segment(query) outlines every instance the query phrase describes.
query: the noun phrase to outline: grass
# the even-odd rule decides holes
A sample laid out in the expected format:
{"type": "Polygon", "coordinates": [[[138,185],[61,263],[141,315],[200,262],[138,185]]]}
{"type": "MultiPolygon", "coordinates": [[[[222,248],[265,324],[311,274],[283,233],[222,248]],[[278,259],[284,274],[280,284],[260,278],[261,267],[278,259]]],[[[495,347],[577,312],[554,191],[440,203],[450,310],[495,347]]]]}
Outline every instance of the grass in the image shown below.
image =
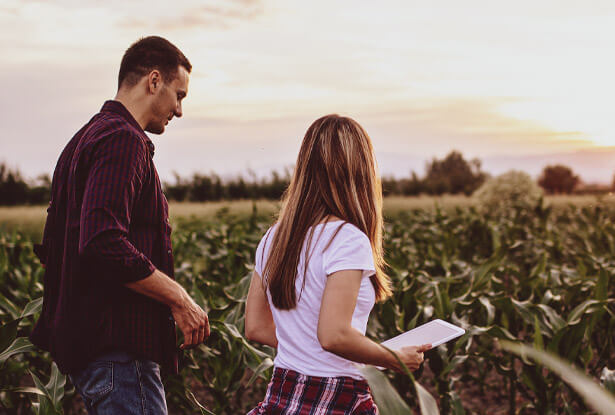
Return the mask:
{"type": "MultiPolygon", "coordinates": [[[[170,215],[173,220],[180,218],[212,219],[218,211],[225,210],[231,214],[240,216],[249,214],[252,210],[254,202],[259,213],[273,216],[278,210],[280,205],[279,201],[261,200],[256,201],[246,200],[234,201],[208,202],[199,203],[191,202],[170,202],[170,215]]],[[[438,206],[444,209],[453,209],[457,207],[471,207],[474,203],[472,198],[460,195],[444,195],[442,196],[422,196],[414,197],[392,196],[385,198],[384,203],[385,216],[393,216],[402,211],[420,209],[432,209],[438,206]]],[[[19,230],[32,236],[35,240],[40,239],[46,218],[46,206],[18,206],[14,207],[0,207],[0,229],[12,231],[19,230]]],[[[545,203],[556,208],[569,205],[584,206],[592,206],[598,204],[607,204],[615,207],[615,194],[610,193],[602,196],[588,195],[563,195],[549,196],[545,197],[545,203]]]]}

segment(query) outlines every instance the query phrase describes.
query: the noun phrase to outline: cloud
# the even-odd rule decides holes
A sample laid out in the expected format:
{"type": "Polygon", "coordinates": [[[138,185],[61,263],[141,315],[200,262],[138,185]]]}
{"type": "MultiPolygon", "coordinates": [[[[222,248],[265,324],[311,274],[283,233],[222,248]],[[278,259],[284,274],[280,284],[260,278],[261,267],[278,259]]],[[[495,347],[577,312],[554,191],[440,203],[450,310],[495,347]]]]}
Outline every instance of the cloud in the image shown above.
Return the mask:
{"type": "MultiPolygon", "coordinates": [[[[359,2],[269,2],[262,0],[178,0],[174,3],[77,0],[2,0],[0,7],[0,45],[6,61],[0,68],[0,79],[7,80],[0,101],[3,132],[0,136],[0,154],[6,154],[30,176],[50,171],[63,144],[115,91],[116,74],[124,48],[144,34],[157,33],[174,41],[190,58],[194,66],[189,96],[184,105],[185,119],[175,121],[164,136],[158,138],[157,162],[163,176],[173,170],[243,172],[247,165],[265,169],[278,168],[294,161],[303,132],[314,119],[331,111],[350,115],[366,127],[374,141],[382,172],[405,176],[411,167],[421,173],[424,161],[457,148],[469,157],[480,157],[494,169],[530,160],[532,168],[541,167],[544,154],[569,154],[584,148],[597,148],[586,139],[602,130],[612,133],[609,111],[614,60],[603,59],[613,40],[611,16],[577,19],[576,12],[593,9],[571,0],[563,8],[540,5],[542,11],[534,13],[535,5],[529,2],[505,10],[495,2],[480,8],[450,2],[449,6],[411,5],[406,1],[377,3],[359,2]]],[[[582,176],[601,160],[582,153],[575,162],[585,157],[593,162],[578,166],[582,176]]]]}
{"type": "Polygon", "coordinates": [[[443,155],[455,147],[474,157],[484,157],[504,153],[513,155],[540,154],[556,151],[571,151],[594,146],[583,134],[572,131],[557,131],[531,121],[517,119],[500,113],[498,108],[505,99],[477,99],[441,98],[439,99],[418,99],[407,103],[402,109],[397,111],[364,113],[361,117],[371,136],[380,137],[382,151],[427,157],[434,155],[443,155]]]}
{"type": "Polygon", "coordinates": [[[213,4],[194,6],[186,9],[178,16],[171,17],[167,16],[147,19],[135,17],[128,17],[119,21],[118,27],[126,29],[154,29],[166,31],[188,30],[209,28],[214,29],[229,29],[235,24],[241,21],[250,20],[263,14],[264,10],[264,6],[261,0],[227,0],[220,2],[214,2],[213,4]]]}
{"type": "Polygon", "coordinates": [[[19,10],[17,6],[13,5],[0,4],[0,14],[7,14],[12,16],[16,16],[19,14],[19,10]]]}

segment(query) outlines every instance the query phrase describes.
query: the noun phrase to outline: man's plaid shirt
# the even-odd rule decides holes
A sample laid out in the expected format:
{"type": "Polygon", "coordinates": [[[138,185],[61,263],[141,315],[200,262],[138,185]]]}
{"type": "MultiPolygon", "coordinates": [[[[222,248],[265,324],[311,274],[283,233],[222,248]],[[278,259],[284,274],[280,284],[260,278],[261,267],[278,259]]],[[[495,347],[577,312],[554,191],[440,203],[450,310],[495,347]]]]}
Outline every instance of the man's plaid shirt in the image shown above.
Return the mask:
{"type": "Polygon", "coordinates": [[[175,325],[168,307],[125,287],[125,283],[140,280],[150,275],[156,268],[173,278],[173,263],[167,205],[153,161],[154,145],[123,104],[116,101],[107,101],[102,108],[70,141],[61,154],[54,172],[48,213],[42,244],[34,248],[45,267],[43,310],[31,336],[33,343],[50,352],[62,372],[75,373],[99,354],[109,351],[126,351],[138,358],[156,361],[172,373],[177,370],[175,325]]]}

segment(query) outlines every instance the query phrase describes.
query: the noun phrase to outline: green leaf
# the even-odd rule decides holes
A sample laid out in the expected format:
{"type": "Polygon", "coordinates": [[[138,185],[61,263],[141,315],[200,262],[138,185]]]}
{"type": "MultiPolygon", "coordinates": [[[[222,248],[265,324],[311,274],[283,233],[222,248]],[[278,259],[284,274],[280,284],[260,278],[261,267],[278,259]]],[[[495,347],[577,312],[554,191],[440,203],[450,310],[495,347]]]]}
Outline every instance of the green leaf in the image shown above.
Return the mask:
{"type": "MultiPolygon", "coordinates": [[[[9,266],[9,259],[6,251],[3,246],[0,245],[0,276],[6,272],[8,270],[9,266]]],[[[5,241],[0,241],[0,242],[4,242],[5,241]]]]}
{"type": "Polygon", "coordinates": [[[186,396],[190,402],[196,406],[200,411],[201,415],[216,415],[216,414],[212,412],[205,407],[200,403],[198,401],[192,392],[188,390],[186,390],[186,396]]]}
{"type": "Polygon", "coordinates": [[[538,277],[544,273],[546,269],[548,256],[547,258],[547,252],[543,253],[540,260],[536,266],[531,270],[530,274],[530,278],[538,277]]]}
{"type": "Polygon", "coordinates": [[[521,301],[517,300],[513,298],[509,298],[516,311],[527,324],[532,325],[534,324],[534,315],[531,310],[532,304],[531,300],[521,301]]]}
{"type": "Polygon", "coordinates": [[[51,401],[48,397],[44,396],[40,396],[38,397],[39,401],[39,404],[37,412],[38,415],[62,415],[62,412],[54,407],[51,401]]]}
{"type": "Polygon", "coordinates": [[[61,415],[61,407],[57,409],[53,403],[53,399],[47,388],[41,381],[33,372],[29,371],[32,378],[34,382],[36,388],[40,391],[38,400],[39,400],[37,411],[37,415],[61,415]]]}
{"type": "Polygon", "coordinates": [[[567,324],[567,322],[551,307],[547,305],[543,304],[537,304],[537,306],[545,315],[548,321],[548,325],[553,331],[555,333],[564,328],[567,324]]]}
{"type": "Polygon", "coordinates": [[[401,414],[406,415],[411,413],[410,409],[390,383],[387,377],[379,370],[372,366],[365,366],[360,369],[362,374],[368,382],[375,401],[379,409],[380,413],[388,415],[396,415],[401,414]]]}
{"type": "MultiPolygon", "coordinates": [[[[487,334],[495,338],[501,339],[505,339],[513,341],[518,339],[514,335],[504,328],[499,326],[492,326],[486,327],[474,326],[469,328],[468,328],[466,332],[460,339],[456,344],[457,345],[467,338],[478,335],[487,334]]],[[[454,350],[458,349],[456,346],[454,350]]]]}
{"type": "Polygon", "coordinates": [[[244,347],[248,349],[255,357],[263,359],[270,357],[265,353],[257,349],[248,342],[239,332],[236,326],[232,324],[228,323],[223,323],[223,325],[226,329],[228,334],[229,334],[236,339],[241,341],[243,343],[244,347]]]}
{"type": "Polygon", "coordinates": [[[467,355],[458,355],[453,357],[439,375],[442,378],[446,376],[449,372],[461,364],[465,361],[466,361],[469,356],[467,355]]]}
{"type": "Polygon", "coordinates": [[[596,300],[603,301],[607,300],[608,292],[609,276],[608,271],[601,267],[599,273],[597,282],[595,288],[595,295],[596,300]]]}
{"type": "Polygon", "coordinates": [[[55,362],[52,363],[52,368],[49,382],[47,383],[46,388],[49,391],[53,405],[54,405],[57,409],[64,395],[64,387],[66,383],[66,376],[61,373],[60,372],[55,362]]]}
{"type": "Polygon", "coordinates": [[[34,300],[28,303],[25,307],[20,316],[22,319],[41,312],[43,301],[43,297],[34,300]]]}
{"type": "Polygon", "coordinates": [[[385,346],[382,346],[393,355],[399,364],[403,371],[409,378],[417,396],[421,410],[421,415],[439,415],[439,411],[435,400],[428,391],[424,389],[421,385],[416,382],[414,377],[412,373],[409,369],[405,364],[394,351],[390,349],[385,346]]]}
{"type": "Polygon", "coordinates": [[[253,374],[249,380],[246,386],[250,386],[255,380],[270,368],[273,366],[273,361],[269,358],[265,358],[255,369],[253,374]]]}
{"type": "Polygon", "coordinates": [[[547,367],[561,377],[567,382],[569,386],[582,396],[586,404],[602,415],[612,415],[615,411],[615,398],[593,380],[580,371],[558,357],[550,354],[544,351],[538,350],[526,345],[502,341],[501,346],[503,349],[523,357],[526,356],[547,367]]]}
{"type": "Polygon", "coordinates": [[[537,349],[544,350],[544,346],[539,323],[538,318],[535,314],[534,316],[535,321],[534,328],[534,345],[537,349]]]}
{"type": "Polygon", "coordinates": [[[570,313],[568,317],[568,325],[575,325],[580,322],[581,318],[588,308],[596,304],[600,304],[600,301],[591,299],[585,301],[573,309],[570,313]]]}
{"type": "Polygon", "coordinates": [[[37,376],[31,371],[29,371],[30,374],[34,382],[36,388],[43,393],[41,395],[45,396],[51,401],[52,399],[47,388],[37,376]]]}
{"type": "Polygon", "coordinates": [[[10,346],[15,339],[17,335],[17,330],[20,320],[19,318],[1,326],[0,329],[0,352],[2,352],[10,346]]]}
{"type": "Polygon", "coordinates": [[[195,283],[191,291],[192,297],[196,304],[198,305],[205,310],[207,309],[207,303],[203,294],[201,290],[197,288],[195,283]]]}
{"type": "Polygon", "coordinates": [[[604,367],[602,371],[600,379],[604,387],[612,393],[615,394],[615,370],[610,370],[606,367],[604,367]]]}
{"type": "Polygon", "coordinates": [[[491,277],[492,270],[498,266],[501,261],[503,256],[501,251],[496,251],[492,257],[486,262],[478,267],[476,270],[472,280],[472,290],[475,292],[480,292],[484,288],[483,286],[487,284],[491,277]]]}
{"type": "Polygon", "coordinates": [[[1,294],[0,295],[0,307],[6,311],[10,315],[12,319],[18,319],[21,313],[20,312],[17,306],[7,298],[1,294]]]}
{"type": "Polygon", "coordinates": [[[465,415],[465,411],[463,407],[462,402],[460,398],[455,391],[452,391],[447,393],[449,397],[449,400],[451,404],[451,414],[454,415],[465,415]]]}
{"type": "Polygon", "coordinates": [[[485,309],[487,313],[487,325],[491,325],[495,316],[495,308],[488,298],[484,296],[480,296],[482,297],[479,297],[479,301],[483,306],[485,309]]]}
{"type": "Polygon", "coordinates": [[[419,383],[414,381],[414,384],[417,392],[419,404],[421,411],[421,415],[439,415],[440,413],[435,400],[431,394],[423,387],[419,383]]]}
{"type": "Polygon", "coordinates": [[[6,389],[5,389],[1,391],[20,393],[26,393],[44,396],[46,396],[45,392],[38,389],[34,387],[16,387],[18,388],[6,389]]]}
{"type": "Polygon", "coordinates": [[[20,338],[15,339],[11,345],[6,349],[0,353],[0,364],[4,363],[7,359],[16,354],[23,353],[30,351],[34,349],[34,347],[28,338],[22,337],[18,337],[20,338]]]}

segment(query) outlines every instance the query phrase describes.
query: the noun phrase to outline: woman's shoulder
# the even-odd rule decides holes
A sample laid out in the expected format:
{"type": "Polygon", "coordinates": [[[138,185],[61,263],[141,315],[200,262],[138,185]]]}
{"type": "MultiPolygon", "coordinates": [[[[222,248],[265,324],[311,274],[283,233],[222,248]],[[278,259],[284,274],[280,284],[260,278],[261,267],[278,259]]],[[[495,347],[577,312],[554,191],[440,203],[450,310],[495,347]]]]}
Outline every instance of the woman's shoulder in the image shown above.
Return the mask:
{"type": "Polygon", "coordinates": [[[278,223],[276,222],[269,227],[263,235],[260,242],[261,244],[266,242],[272,238],[275,233],[276,228],[278,227],[278,223]]]}
{"type": "Polygon", "coordinates": [[[347,235],[362,235],[366,237],[367,237],[366,233],[362,231],[359,227],[349,222],[345,221],[340,221],[336,224],[341,227],[339,232],[343,232],[347,235]]]}
{"type": "Polygon", "coordinates": [[[328,225],[330,227],[330,231],[333,235],[333,241],[338,240],[338,243],[342,243],[349,240],[364,240],[369,242],[369,239],[365,232],[355,225],[349,222],[343,221],[339,221],[337,222],[333,222],[328,225]]]}

